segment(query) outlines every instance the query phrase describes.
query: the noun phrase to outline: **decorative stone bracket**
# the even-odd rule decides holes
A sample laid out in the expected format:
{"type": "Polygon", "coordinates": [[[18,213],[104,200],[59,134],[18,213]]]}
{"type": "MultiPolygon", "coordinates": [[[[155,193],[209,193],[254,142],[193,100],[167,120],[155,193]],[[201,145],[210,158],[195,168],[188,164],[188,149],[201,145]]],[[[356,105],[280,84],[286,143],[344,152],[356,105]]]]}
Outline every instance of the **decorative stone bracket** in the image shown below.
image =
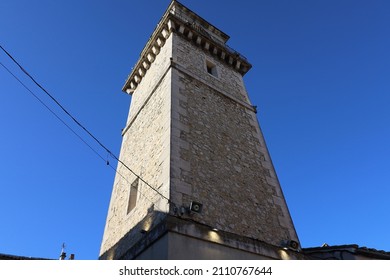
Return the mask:
{"type": "MultiPolygon", "coordinates": [[[[209,53],[221,61],[232,67],[242,75],[246,74],[252,66],[244,57],[225,44],[215,39],[199,24],[194,19],[192,23],[171,7],[172,3],[153,33],[143,50],[138,61],[129,76],[122,90],[130,94],[132,94],[140,83],[153,62],[154,62],[161,49],[171,34],[173,32],[186,39],[209,53]]],[[[172,4],[178,4],[174,0],[172,4]]],[[[187,13],[192,13],[191,11],[187,11],[187,13]]]]}

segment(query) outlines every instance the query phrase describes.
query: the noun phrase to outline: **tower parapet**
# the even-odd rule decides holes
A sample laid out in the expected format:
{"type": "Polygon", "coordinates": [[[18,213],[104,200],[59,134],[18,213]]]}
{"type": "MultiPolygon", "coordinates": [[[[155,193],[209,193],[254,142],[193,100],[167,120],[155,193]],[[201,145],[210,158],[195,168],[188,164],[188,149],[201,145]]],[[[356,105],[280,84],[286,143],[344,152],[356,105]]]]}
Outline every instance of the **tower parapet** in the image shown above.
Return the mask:
{"type": "Polygon", "coordinates": [[[163,46],[170,33],[174,32],[205,51],[209,53],[214,57],[219,60],[234,68],[243,75],[250,70],[252,66],[245,57],[227,45],[226,43],[230,37],[226,34],[181,4],[177,1],[172,1],[143,50],[138,61],[129,76],[122,90],[130,94],[134,91],[141,82],[143,78],[163,46]]]}

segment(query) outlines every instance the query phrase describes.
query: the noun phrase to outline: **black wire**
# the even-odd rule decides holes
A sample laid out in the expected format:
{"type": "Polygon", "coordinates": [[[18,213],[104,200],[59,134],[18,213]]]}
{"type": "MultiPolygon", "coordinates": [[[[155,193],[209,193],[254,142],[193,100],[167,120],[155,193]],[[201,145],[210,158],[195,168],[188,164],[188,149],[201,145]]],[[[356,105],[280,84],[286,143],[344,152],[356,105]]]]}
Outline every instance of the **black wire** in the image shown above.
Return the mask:
{"type": "MultiPolygon", "coordinates": [[[[131,182],[127,180],[127,178],[123,175],[115,168],[110,164],[108,162],[108,164],[112,170],[113,169],[119,176],[121,176],[130,186],[131,182]]],[[[155,203],[139,190],[138,191],[142,196],[156,207],[156,209],[162,212],[164,211],[158,207],[155,203]]]]}
{"type": "Polygon", "coordinates": [[[71,119],[87,133],[102,147],[109,153],[111,154],[111,153],[95,136],[90,132],[75,118],[53,97],[50,93],[33,78],[17,61],[0,45],[0,48],[6,53],[8,57],[12,59],[13,61],[27,76],[42,90],[62,109],[71,119]]]}
{"type": "Polygon", "coordinates": [[[66,123],[51,109],[32,91],[16,76],[1,62],[0,63],[0,64],[3,68],[7,70],[7,72],[15,78],[22,86],[40,102],[45,108],[49,111],[63,124],[75,135],[85,144],[99,157],[104,161],[107,161],[91,146],[75,131],[66,123]]]}
{"type": "MultiPolygon", "coordinates": [[[[8,68],[1,62],[0,61],[0,65],[14,78],[34,97],[50,112],[63,124],[74,134],[86,145],[99,157],[110,166],[110,168],[114,170],[117,174],[121,176],[124,180],[130,184],[130,183],[124,175],[123,175],[116,169],[111,165],[110,164],[108,160],[106,160],[91,146],[75,131],[64,121],[49,107],[31,90],[8,68]]],[[[147,200],[154,205],[157,209],[158,210],[162,211],[155,203],[144,194],[140,191],[139,190],[140,195],[141,195],[147,200]]]]}
{"type": "Polygon", "coordinates": [[[41,85],[13,58],[13,56],[9,53],[0,45],[0,47],[7,55],[25,74],[41,89],[65,112],[76,124],[80,127],[91,137],[112,157],[120,163],[140,180],[149,187],[157,193],[162,197],[167,200],[168,203],[172,203],[172,201],[155,188],[152,186],[137,174],[122,161],[116,156],[104,145],[87,129],[74,117],[41,85]]]}

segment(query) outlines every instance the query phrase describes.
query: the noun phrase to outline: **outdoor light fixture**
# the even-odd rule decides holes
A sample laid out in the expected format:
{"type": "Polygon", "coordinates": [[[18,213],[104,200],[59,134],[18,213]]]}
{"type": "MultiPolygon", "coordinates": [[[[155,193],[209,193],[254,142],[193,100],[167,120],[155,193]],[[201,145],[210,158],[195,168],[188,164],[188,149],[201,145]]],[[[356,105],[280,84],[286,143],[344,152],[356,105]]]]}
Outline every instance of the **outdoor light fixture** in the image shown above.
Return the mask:
{"type": "Polygon", "coordinates": [[[286,243],[286,249],[298,250],[299,248],[299,243],[296,241],[292,240],[288,240],[286,243]]]}
{"type": "Polygon", "coordinates": [[[201,213],[203,205],[202,204],[198,202],[192,201],[190,204],[189,210],[192,212],[199,213],[201,213]]]}

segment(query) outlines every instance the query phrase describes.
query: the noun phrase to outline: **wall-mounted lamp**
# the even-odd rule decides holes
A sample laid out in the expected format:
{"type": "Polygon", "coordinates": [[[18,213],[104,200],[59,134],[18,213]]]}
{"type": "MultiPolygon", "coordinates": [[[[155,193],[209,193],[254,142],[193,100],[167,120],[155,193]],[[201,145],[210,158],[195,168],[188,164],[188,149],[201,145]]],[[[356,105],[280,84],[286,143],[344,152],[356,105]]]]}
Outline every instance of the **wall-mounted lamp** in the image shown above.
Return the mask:
{"type": "Polygon", "coordinates": [[[178,207],[174,206],[173,209],[174,213],[180,215],[178,216],[188,215],[192,213],[201,213],[202,211],[203,206],[202,203],[194,201],[192,201],[189,206],[190,207],[182,206],[178,207]]]}
{"type": "Polygon", "coordinates": [[[293,240],[287,240],[285,246],[286,249],[296,250],[295,251],[299,249],[299,243],[297,241],[293,240]]]}
{"type": "Polygon", "coordinates": [[[202,206],[202,204],[198,202],[192,201],[190,204],[189,210],[192,212],[199,213],[203,212],[202,211],[203,204],[202,206]]]}

